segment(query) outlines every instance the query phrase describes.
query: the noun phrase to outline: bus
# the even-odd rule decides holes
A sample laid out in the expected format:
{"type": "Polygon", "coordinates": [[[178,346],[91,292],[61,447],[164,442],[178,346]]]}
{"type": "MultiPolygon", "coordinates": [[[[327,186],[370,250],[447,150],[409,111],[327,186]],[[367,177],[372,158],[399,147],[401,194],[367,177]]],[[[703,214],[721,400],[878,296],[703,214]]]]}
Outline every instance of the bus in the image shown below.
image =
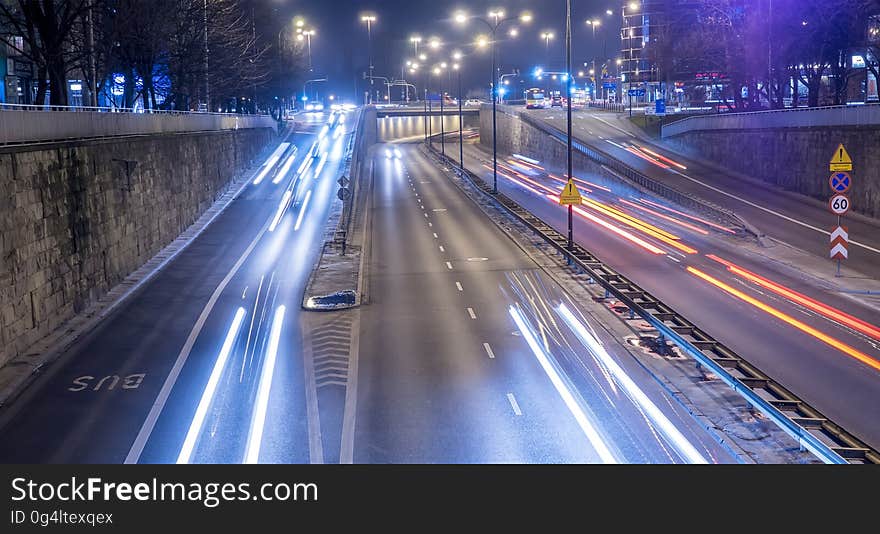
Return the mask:
{"type": "Polygon", "coordinates": [[[535,88],[527,89],[526,100],[526,109],[542,109],[546,107],[546,100],[544,92],[542,89],[535,88]]]}

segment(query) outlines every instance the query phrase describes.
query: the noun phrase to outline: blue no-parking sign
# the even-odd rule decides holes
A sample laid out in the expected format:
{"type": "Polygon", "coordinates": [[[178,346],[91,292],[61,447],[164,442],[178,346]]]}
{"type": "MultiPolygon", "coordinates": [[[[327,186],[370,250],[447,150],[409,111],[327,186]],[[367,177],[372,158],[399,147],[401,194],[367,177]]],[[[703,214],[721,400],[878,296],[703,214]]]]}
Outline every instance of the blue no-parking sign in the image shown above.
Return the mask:
{"type": "Polygon", "coordinates": [[[831,175],[829,179],[829,183],[832,190],[837,193],[844,193],[850,189],[852,180],[849,173],[843,172],[836,172],[831,175]]]}

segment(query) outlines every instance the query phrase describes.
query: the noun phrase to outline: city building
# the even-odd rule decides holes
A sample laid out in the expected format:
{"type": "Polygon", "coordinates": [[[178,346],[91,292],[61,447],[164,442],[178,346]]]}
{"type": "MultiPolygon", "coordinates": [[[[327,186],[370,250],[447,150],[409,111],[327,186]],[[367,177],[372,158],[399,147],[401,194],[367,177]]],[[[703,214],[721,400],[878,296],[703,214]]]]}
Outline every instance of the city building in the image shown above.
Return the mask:
{"type": "Polygon", "coordinates": [[[3,64],[0,68],[0,74],[2,74],[3,86],[0,90],[0,101],[9,104],[32,104],[34,97],[34,64],[19,52],[24,46],[23,37],[11,37],[8,42],[0,42],[0,58],[3,64]]]}

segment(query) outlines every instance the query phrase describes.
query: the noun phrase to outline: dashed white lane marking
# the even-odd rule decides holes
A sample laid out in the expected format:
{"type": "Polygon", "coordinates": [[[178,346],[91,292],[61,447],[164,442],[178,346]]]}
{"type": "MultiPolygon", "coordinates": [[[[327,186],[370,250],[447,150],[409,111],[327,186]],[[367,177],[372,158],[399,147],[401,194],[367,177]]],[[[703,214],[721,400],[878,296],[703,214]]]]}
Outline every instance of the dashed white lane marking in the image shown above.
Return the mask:
{"type": "Polygon", "coordinates": [[[495,357],[494,353],[489,343],[483,343],[484,348],[488,355],[489,359],[494,359],[495,357]]]}
{"type": "Polygon", "coordinates": [[[249,286],[245,286],[244,290],[242,294],[242,299],[245,299],[246,293],[249,286]]]}
{"type": "Polygon", "coordinates": [[[476,319],[476,315],[473,309],[473,308],[468,307],[467,309],[468,313],[471,318],[472,319],[476,319]]]}
{"type": "Polygon", "coordinates": [[[426,213],[423,215],[427,218],[428,218],[428,214],[426,213]]]}
{"type": "Polygon", "coordinates": [[[456,287],[458,291],[463,292],[463,288],[460,282],[457,281],[456,283],[456,287]]]}
{"type": "Polygon", "coordinates": [[[438,239],[439,238],[437,233],[433,233],[433,237],[436,239],[438,239]]]}
{"type": "Polygon", "coordinates": [[[507,393],[507,397],[510,404],[514,412],[518,416],[522,416],[522,412],[513,394],[514,393],[507,393]]]}
{"type": "Polygon", "coordinates": [[[670,255],[667,255],[667,259],[668,258],[671,260],[677,262],[675,263],[680,263],[682,262],[678,259],[670,255]]]}
{"type": "Polygon", "coordinates": [[[447,268],[451,270],[453,269],[451,262],[447,261],[446,264],[447,268]]]}
{"type": "Polygon", "coordinates": [[[439,246],[439,250],[442,252],[445,252],[445,250],[443,246],[441,246],[443,245],[439,246]]]}
{"type": "Polygon", "coordinates": [[[428,226],[431,227],[433,226],[431,222],[428,222],[428,226]]]}

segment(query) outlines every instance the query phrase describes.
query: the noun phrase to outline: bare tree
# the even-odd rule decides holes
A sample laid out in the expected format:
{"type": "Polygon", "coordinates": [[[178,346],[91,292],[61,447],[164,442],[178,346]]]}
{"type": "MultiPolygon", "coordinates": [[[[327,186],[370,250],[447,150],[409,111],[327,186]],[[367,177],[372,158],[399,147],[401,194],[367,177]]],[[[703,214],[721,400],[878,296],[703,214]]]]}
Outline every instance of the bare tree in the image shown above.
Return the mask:
{"type": "Polygon", "coordinates": [[[50,104],[63,106],[68,104],[67,76],[71,51],[68,45],[76,21],[82,17],[89,6],[89,0],[1,0],[0,5],[0,28],[4,29],[6,36],[21,36],[25,46],[15,47],[17,52],[33,61],[39,73],[37,103],[43,104],[47,90],[50,96],[50,104]]]}

